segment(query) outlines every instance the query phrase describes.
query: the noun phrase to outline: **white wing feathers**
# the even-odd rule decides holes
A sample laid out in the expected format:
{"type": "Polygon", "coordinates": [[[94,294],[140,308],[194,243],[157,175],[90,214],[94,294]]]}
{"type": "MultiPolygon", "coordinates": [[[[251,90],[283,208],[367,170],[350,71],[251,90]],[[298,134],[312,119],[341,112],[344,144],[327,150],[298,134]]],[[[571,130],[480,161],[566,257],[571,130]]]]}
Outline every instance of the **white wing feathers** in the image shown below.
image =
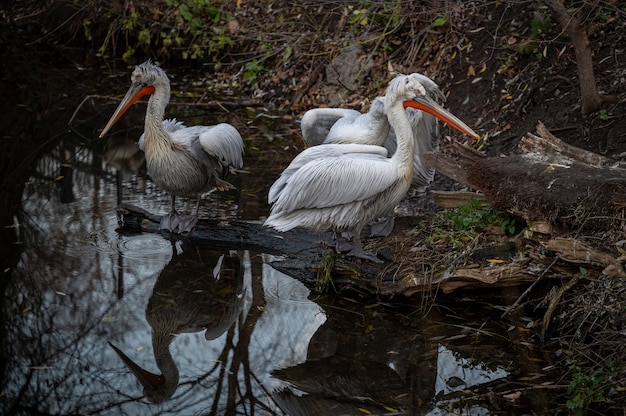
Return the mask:
{"type": "Polygon", "coordinates": [[[301,120],[301,130],[304,141],[309,146],[316,146],[323,143],[326,139],[329,132],[335,123],[339,120],[345,117],[355,118],[362,114],[359,111],[351,109],[335,108],[317,108],[306,111],[301,120]]]}
{"type": "MultiPolygon", "coordinates": [[[[222,123],[212,126],[193,126],[187,127],[181,122],[174,119],[165,119],[162,124],[165,130],[169,135],[173,142],[188,148],[196,157],[200,158],[206,156],[205,153],[218,159],[222,165],[229,166],[238,169],[243,166],[243,152],[244,154],[243,142],[240,134],[235,127],[226,123],[222,123]]],[[[145,141],[144,134],[142,134],[138,142],[138,147],[144,151],[145,141]]]]}
{"type": "MultiPolygon", "coordinates": [[[[328,157],[310,161],[297,169],[286,170],[287,174],[280,175],[283,181],[275,183],[270,192],[275,202],[272,210],[274,215],[278,215],[282,212],[289,212],[300,209],[315,208],[327,208],[361,201],[372,197],[388,188],[398,181],[399,174],[396,168],[382,152],[372,153],[344,153],[336,157],[328,157]],[[369,163],[362,163],[365,158],[369,163]],[[280,189],[273,189],[277,184],[280,189]]],[[[384,148],[373,146],[362,147],[375,147],[384,151],[384,148]]]]}
{"type": "Polygon", "coordinates": [[[243,142],[240,134],[235,127],[225,122],[205,129],[199,136],[199,142],[206,153],[214,156],[227,165],[238,169],[243,167],[243,152],[244,154],[243,142]]]}
{"type": "Polygon", "coordinates": [[[268,194],[268,203],[273,204],[283,192],[283,189],[292,176],[304,166],[315,161],[337,158],[347,154],[353,153],[361,155],[364,153],[370,153],[385,158],[388,156],[385,148],[377,146],[373,146],[350,144],[327,144],[329,145],[315,146],[306,149],[297,155],[272,186],[268,194]]]}

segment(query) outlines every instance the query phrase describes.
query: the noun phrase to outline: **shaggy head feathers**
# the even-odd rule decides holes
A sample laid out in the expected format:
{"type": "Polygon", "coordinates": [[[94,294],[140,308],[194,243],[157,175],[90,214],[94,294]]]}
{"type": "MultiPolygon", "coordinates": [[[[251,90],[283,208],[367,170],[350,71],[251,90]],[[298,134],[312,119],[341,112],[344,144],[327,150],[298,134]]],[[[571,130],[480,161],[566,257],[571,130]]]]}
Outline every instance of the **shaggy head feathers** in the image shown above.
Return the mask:
{"type": "Polygon", "coordinates": [[[141,83],[154,86],[160,84],[169,84],[169,80],[164,70],[150,61],[145,62],[136,66],[131,76],[131,82],[136,83],[141,83]]]}

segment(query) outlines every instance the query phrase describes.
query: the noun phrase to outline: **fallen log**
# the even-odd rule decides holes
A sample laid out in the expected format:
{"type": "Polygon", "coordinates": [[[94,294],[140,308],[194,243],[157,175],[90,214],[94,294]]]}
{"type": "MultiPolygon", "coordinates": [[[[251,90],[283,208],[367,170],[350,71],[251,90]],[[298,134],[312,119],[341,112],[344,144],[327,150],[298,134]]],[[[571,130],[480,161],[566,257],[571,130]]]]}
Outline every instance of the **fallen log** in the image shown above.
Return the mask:
{"type": "MultiPolygon", "coordinates": [[[[623,265],[624,260],[598,251],[574,239],[554,239],[524,248],[532,251],[529,256],[520,257],[515,243],[507,243],[482,249],[478,248],[469,253],[451,255],[437,267],[435,253],[428,253],[426,259],[417,260],[414,253],[402,245],[416,243],[405,234],[416,227],[415,221],[406,217],[397,219],[396,229],[391,236],[374,242],[379,252],[388,260],[383,266],[338,255],[323,242],[332,240],[332,233],[317,233],[301,230],[279,233],[262,225],[260,221],[230,221],[200,220],[197,227],[191,234],[183,236],[173,235],[168,237],[193,239],[223,248],[240,250],[245,249],[278,256],[269,263],[276,269],[301,281],[311,288],[322,291],[324,284],[340,292],[350,291],[368,295],[391,297],[398,295],[409,296],[418,293],[438,291],[449,293],[460,289],[495,288],[522,285],[533,282],[557,256],[564,264],[554,269],[550,277],[561,278],[582,266],[613,277],[625,277],[623,265]],[[321,282],[323,276],[330,278],[332,282],[321,282]]],[[[118,209],[118,219],[121,232],[146,232],[159,233],[159,217],[133,205],[123,204],[118,209]]]]}
{"type": "Polygon", "coordinates": [[[568,145],[549,133],[543,124],[538,124],[537,131],[539,136],[527,132],[518,145],[519,153],[504,157],[488,157],[456,142],[445,151],[425,155],[425,163],[440,173],[482,193],[496,209],[509,212],[531,222],[545,222],[570,229],[582,227],[591,228],[624,227],[626,223],[626,169],[599,155],[568,145]]]}
{"type": "Polygon", "coordinates": [[[318,251],[319,242],[332,237],[332,233],[314,233],[298,230],[280,233],[264,227],[260,221],[227,221],[200,219],[194,230],[190,234],[181,235],[160,231],[159,226],[161,217],[131,204],[123,203],[118,206],[117,213],[119,231],[128,233],[137,232],[161,233],[170,238],[193,239],[217,245],[227,249],[242,250],[240,249],[255,250],[270,254],[285,254],[297,256],[315,255],[318,251]]]}
{"type": "Polygon", "coordinates": [[[312,287],[319,287],[318,276],[325,271],[323,260],[329,256],[332,258],[331,272],[334,286],[342,290],[354,290],[367,293],[377,293],[369,277],[378,275],[382,269],[380,265],[368,262],[356,261],[337,255],[332,247],[324,243],[332,241],[333,233],[318,233],[300,229],[281,232],[263,226],[261,221],[224,221],[205,219],[200,219],[194,230],[190,234],[181,235],[160,231],[159,226],[161,217],[131,204],[123,203],[117,207],[118,233],[161,233],[166,237],[177,239],[192,239],[225,249],[242,250],[249,250],[282,257],[270,263],[278,270],[282,271],[312,287]]]}

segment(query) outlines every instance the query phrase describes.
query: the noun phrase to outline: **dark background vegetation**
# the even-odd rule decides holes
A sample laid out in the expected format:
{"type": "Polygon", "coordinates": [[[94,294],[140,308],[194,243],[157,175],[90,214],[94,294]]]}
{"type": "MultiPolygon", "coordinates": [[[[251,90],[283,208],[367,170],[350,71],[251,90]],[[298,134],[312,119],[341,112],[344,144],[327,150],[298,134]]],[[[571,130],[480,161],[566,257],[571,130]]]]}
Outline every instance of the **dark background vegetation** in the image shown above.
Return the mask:
{"type": "MultiPolygon", "coordinates": [[[[569,143],[620,161],[626,157],[626,3],[619,0],[587,1],[426,1],[325,1],[112,0],[36,0],[5,2],[0,8],[0,79],[2,127],[0,162],[0,202],[3,259],[2,270],[9,270],[15,259],[14,233],[7,229],[20,205],[21,190],[37,157],[54,139],[38,128],[66,123],[81,98],[75,92],[103,93],[103,84],[113,85],[109,93],[124,91],[128,81],[126,68],[150,58],[175,75],[173,100],[220,101],[226,105],[255,105],[296,117],[308,108],[326,105],[364,109],[371,98],[381,93],[395,72],[422,72],[435,80],[449,98],[446,105],[484,137],[479,143],[468,143],[491,155],[512,153],[519,138],[542,121],[552,132],[569,143]],[[332,82],[333,65],[347,66],[336,59],[351,48],[358,47],[351,82],[332,82]],[[59,69],[70,64],[82,68],[84,78],[68,80],[68,91],[60,95],[53,79],[65,76],[59,69]],[[64,120],[51,120],[48,115],[52,109],[65,108],[69,117],[64,120]],[[587,52],[593,65],[584,66],[587,52]],[[32,137],[43,137],[43,142],[33,142],[32,137]]],[[[577,351],[562,363],[565,383],[571,386],[563,400],[574,414],[593,408],[600,413],[615,414],[625,405],[626,365],[624,361],[625,303],[624,282],[594,282],[570,299],[559,333],[565,348],[577,351]]]]}

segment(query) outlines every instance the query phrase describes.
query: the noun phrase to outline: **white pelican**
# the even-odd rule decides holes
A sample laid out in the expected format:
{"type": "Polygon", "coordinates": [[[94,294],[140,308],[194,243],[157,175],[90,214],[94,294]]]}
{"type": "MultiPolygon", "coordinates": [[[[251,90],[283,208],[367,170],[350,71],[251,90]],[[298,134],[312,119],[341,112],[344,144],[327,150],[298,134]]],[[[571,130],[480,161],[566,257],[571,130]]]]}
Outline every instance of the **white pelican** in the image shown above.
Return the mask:
{"type": "MultiPolygon", "coordinates": [[[[304,140],[310,146],[319,144],[340,143],[357,143],[384,146],[391,156],[395,151],[397,146],[395,133],[389,124],[384,103],[384,97],[377,97],[372,103],[367,113],[362,114],[355,110],[336,108],[318,108],[307,111],[301,121],[301,129],[304,140]]],[[[407,111],[415,140],[413,177],[411,188],[412,193],[422,192],[432,182],[434,175],[434,170],[423,164],[422,155],[438,148],[439,130],[436,117],[432,115],[409,107],[407,111]]],[[[371,224],[371,231],[370,236],[387,236],[392,232],[394,225],[393,209],[380,219],[371,224]]],[[[426,76],[415,72],[413,76],[419,78],[426,91],[428,97],[439,102],[445,101],[445,97],[436,83],[426,76]]]]}
{"type": "Polygon", "coordinates": [[[163,230],[182,233],[191,231],[198,221],[198,213],[201,196],[210,191],[232,189],[232,185],[224,180],[227,176],[231,168],[241,168],[243,164],[243,142],[240,134],[231,124],[223,123],[212,126],[195,126],[187,127],[174,119],[163,120],[165,110],[170,98],[170,82],[165,72],[159,67],[149,61],[137,66],[131,76],[131,86],[100,135],[104,136],[130,106],[143,96],[150,95],[145,118],[145,130],[138,144],[145,153],[148,174],[156,184],[171,195],[171,211],[161,219],[160,228],[163,230]],[[191,216],[180,216],[175,209],[175,196],[197,198],[195,214],[191,216]]]}
{"type": "Polygon", "coordinates": [[[310,147],[299,154],[284,171],[269,191],[268,200],[271,205],[271,212],[264,224],[281,232],[299,227],[321,231],[330,229],[336,232],[347,231],[352,233],[354,243],[349,255],[381,263],[374,253],[364,253],[359,234],[365,225],[394,208],[407,192],[412,182],[415,141],[413,130],[405,109],[410,107],[427,112],[467,134],[478,137],[467,125],[441,107],[428,97],[420,74],[398,75],[389,84],[385,98],[385,106],[389,123],[394,130],[397,140],[397,151],[388,159],[386,149],[380,146],[360,144],[332,144],[310,147]]]}
{"type": "Polygon", "coordinates": [[[383,145],[391,130],[387,117],[384,97],[380,96],[373,100],[367,112],[363,114],[355,110],[336,108],[320,108],[309,110],[305,113],[301,121],[301,128],[304,139],[308,146],[313,146],[319,144],[342,144],[351,143],[362,144],[383,145]]]}
{"type": "MultiPolygon", "coordinates": [[[[363,114],[355,110],[339,108],[319,108],[308,110],[301,119],[301,129],[304,141],[309,146],[334,143],[354,143],[384,146],[390,155],[394,153],[396,148],[396,139],[394,130],[390,128],[384,104],[384,97],[376,97],[367,112],[363,114]]],[[[436,116],[409,108],[408,115],[416,143],[414,150],[414,168],[412,188],[419,191],[431,183],[435,172],[426,166],[421,159],[421,154],[438,149],[439,132],[436,116]]],[[[419,78],[429,98],[441,102],[445,101],[445,97],[436,83],[426,76],[415,72],[413,76],[419,78]]]]}

